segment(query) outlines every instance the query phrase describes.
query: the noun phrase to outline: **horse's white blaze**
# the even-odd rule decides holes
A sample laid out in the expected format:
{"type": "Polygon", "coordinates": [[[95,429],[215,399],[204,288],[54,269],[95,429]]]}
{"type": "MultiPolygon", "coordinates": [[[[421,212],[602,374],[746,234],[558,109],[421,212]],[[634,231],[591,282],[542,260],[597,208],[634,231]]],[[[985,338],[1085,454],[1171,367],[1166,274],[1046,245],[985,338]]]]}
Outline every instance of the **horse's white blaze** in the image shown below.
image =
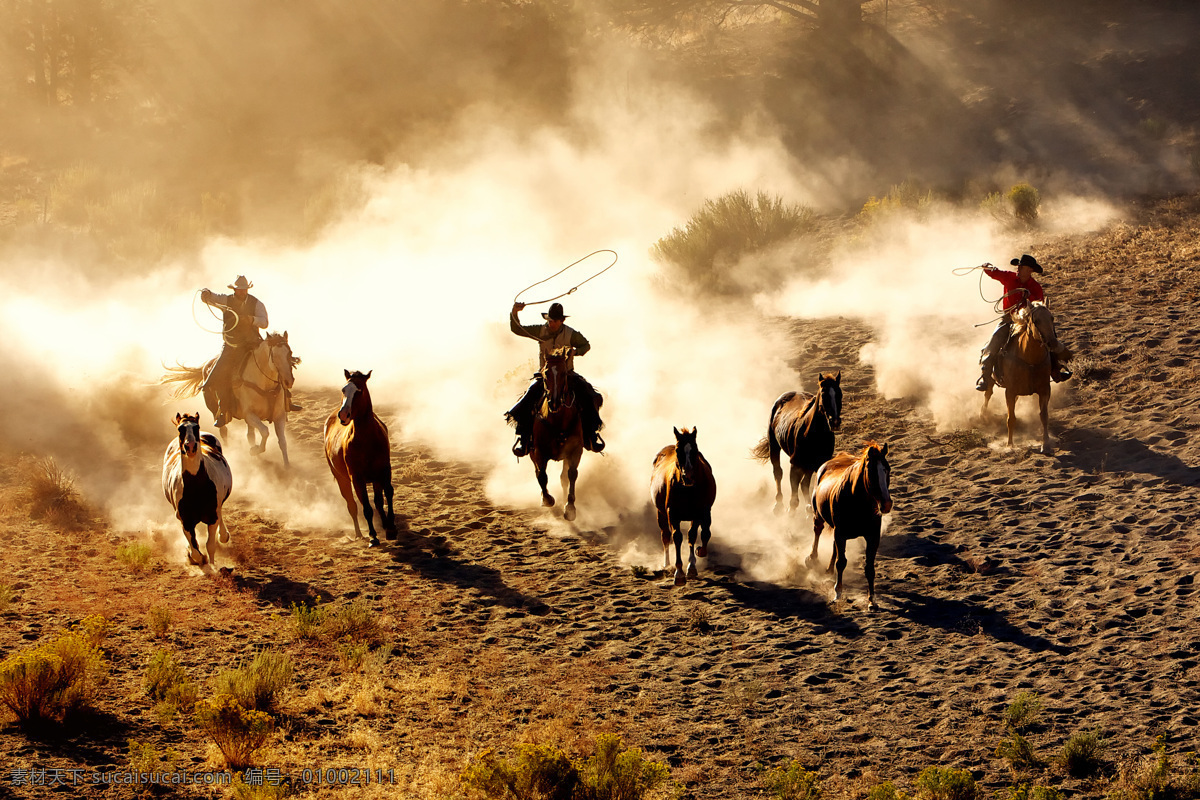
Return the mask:
{"type": "Polygon", "coordinates": [[[338,411],[338,420],[344,424],[348,424],[350,420],[350,413],[354,397],[358,391],[358,387],[351,381],[343,387],[342,392],[344,399],[342,404],[338,411]]]}

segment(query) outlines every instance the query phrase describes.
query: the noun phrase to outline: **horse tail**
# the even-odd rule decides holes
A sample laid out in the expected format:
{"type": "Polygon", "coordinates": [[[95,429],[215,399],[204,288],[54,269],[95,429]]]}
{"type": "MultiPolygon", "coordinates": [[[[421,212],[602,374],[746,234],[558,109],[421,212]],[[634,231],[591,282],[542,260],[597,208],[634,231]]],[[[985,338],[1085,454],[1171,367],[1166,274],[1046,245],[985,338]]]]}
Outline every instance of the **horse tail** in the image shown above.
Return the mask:
{"type": "Polygon", "coordinates": [[[165,375],[158,381],[162,386],[174,383],[180,384],[167,395],[171,399],[183,399],[192,397],[199,393],[203,378],[203,369],[198,367],[188,367],[178,363],[173,367],[165,367],[169,373],[165,375]]]}
{"type": "Polygon", "coordinates": [[[772,449],[779,449],[779,444],[775,437],[775,427],[777,416],[782,408],[796,396],[796,391],[788,391],[783,394],[774,402],[768,423],[767,435],[751,450],[752,457],[762,462],[766,462],[771,457],[772,449]]]}
{"type": "Polygon", "coordinates": [[[770,456],[770,437],[765,435],[755,447],[751,449],[751,456],[761,462],[766,462],[770,456]]]}

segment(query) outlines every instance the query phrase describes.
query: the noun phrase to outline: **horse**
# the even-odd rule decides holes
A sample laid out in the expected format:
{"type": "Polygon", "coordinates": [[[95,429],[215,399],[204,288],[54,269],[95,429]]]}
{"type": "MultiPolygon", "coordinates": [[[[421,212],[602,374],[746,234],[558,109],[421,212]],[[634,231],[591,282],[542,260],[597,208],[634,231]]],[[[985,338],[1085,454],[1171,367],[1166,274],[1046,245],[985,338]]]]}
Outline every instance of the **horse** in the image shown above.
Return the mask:
{"type": "Polygon", "coordinates": [[[164,455],[162,481],[164,494],[175,510],[189,548],[189,560],[209,574],[215,562],[218,542],[227,543],[230,536],[223,517],[223,504],[229,497],[232,487],[232,474],[219,440],[211,434],[200,433],[199,413],[178,415],[174,419],[179,436],[169,444],[164,455]],[[200,552],[195,529],[202,522],[208,525],[207,558],[200,552]]]}
{"type": "Polygon", "coordinates": [[[325,456],[354,524],[354,539],[362,538],[355,496],[361,505],[368,529],[370,548],[379,545],[368,495],[368,483],[373,486],[375,507],[388,540],[397,538],[393,500],[394,489],[392,481],[390,440],[387,426],[374,412],[367,382],[373,371],[367,373],[344,371],[347,382],[341,391],[343,398],[341,405],[327,420],[324,427],[324,442],[325,456]]]}
{"type": "Polygon", "coordinates": [[[574,392],[570,386],[567,364],[567,348],[560,348],[547,354],[542,372],[545,391],[535,414],[532,430],[530,455],[541,492],[543,507],[553,507],[556,501],[547,490],[547,466],[549,461],[554,460],[563,462],[561,484],[566,496],[564,519],[571,522],[576,518],[575,489],[579,465],[584,448],[581,419],[574,392]]]}
{"type": "Polygon", "coordinates": [[[697,430],[673,428],[677,444],[664,447],[655,457],[650,484],[651,498],[657,512],[657,519],[664,551],[664,568],[669,566],[670,545],[673,537],[676,555],[675,586],[685,585],[687,578],[697,578],[696,558],[707,556],[707,546],[711,536],[711,509],[716,497],[716,484],[711,467],[696,445],[697,430]],[[690,548],[689,565],[685,576],[681,558],[682,536],[681,524],[684,520],[691,522],[688,539],[690,548]],[[700,547],[696,547],[697,531],[700,535],[700,547]]]}
{"type": "MultiPolygon", "coordinates": [[[[289,407],[287,392],[294,384],[294,367],[302,361],[293,356],[286,331],[282,334],[270,333],[249,355],[241,371],[240,381],[235,380],[233,389],[238,403],[232,417],[246,421],[248,443],[253,454],[257,455],[265,453],[269,430],[265,422],[273,422],[285,466],[290,466],[287,448],[286,429],[289,407]],[[256,440],[256,431],[261,441],[256,440]]],[[[176,383],[181,384],[169,395],[173,400],[195,396],[215,364],[215,357],[200,367],[188,367],[180,364],[167,368],[169,374],[160,379],[161,384],[176,383]]],[[[205,403],[215,416],[217,410],[217,401],[214,392],[205,392],[205,403]]],[[[225,426],[217,427],[223,439],[226,435],[225,426]]]]}
{"type": "Polygon", "coordinates": [[[847,539],[862,537],[866,542],[865,574],[868,582],[868,608],[876,609],[874,589],[875,570],[874,565],[882,528],[882,515],[892,511],[892,502],[889,489],[890,469],[887,444],[881,446],[870,440],[858,457],[842,451],[818,468],[812,499],[814,534],[812,551],[805,563],[810,569],[815,565],[821,533],[826,524],[833,528],[834,540],[833,554],[825,572],[832,572],[836,562],[837,574],[833,600],[840,601],[843,595],[843,572],[847,562],[845,547],[847,539]]]}
{"type": "Polygon", "coordinates": [[[819,467],[833,456],[835,435],[841,424],[842,394],[839,371],[836,375],[832,373],[818,374],[818,390],[816,394],[791,391],[780,396],[773,405],[766,435],[752,451],[752,455],[760,461],[771,460],[776,488],[774,513],[781,514],[783,498],[781,482],[783,473],[780,463],[780,450],[789,456],[791,466],[789,476],[791,493],[789,512],[793,514],[800,504],[798,486],[807,499],[812,475],[819,467]]]}
{"type": "MultiPolygon", "coordinates": [[[[1018,397],[1037,394],[1039,401],[1039,411],[1042,428],[1042,453],[1050,454],[1052,450],[1048,432],[1048,407],[1051,391],[1051,352],[1061,353],[1064,361],[1070,357],[1069,351],[1058,341],[1051,312],[1043,301],[1033,301],[1015,312],[1010,340],[997,360],[996,374],[1000,385],[1004,387],[1007,413],[1008,446],[1013,447],[1016,422],[1015,408],[1018,397]]],[[[986,416],[993,389],[990,384],[985,392],[981,416],[986,416]]]]}

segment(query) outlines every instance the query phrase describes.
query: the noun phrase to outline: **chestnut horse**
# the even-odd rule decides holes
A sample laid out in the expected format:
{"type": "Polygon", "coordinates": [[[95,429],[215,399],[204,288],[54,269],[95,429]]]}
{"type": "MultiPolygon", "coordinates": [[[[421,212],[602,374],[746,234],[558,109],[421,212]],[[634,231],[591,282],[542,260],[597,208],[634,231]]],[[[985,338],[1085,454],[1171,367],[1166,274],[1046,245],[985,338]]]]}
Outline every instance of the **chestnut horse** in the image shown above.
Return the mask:
{"type": "Polygon", "coordinates": [[[330,415],[324,426],[324,443],[327,462],[343,496],[354,525],[356,539],[362,537],[355,496],[361,504],[369,535],[369,547],[379,546],[368,494],[368,484],[373,485],[375,506],[387,539],[395,539],[397,535],[393,503],[394,490],[391,476],[390,441],[387,425],[375,414],[367,383],[372,373],[344,371],[347,382],[342,390],[343,402],[337,411],[330,415]]]}
{"type": "Polygon", "coordinates": [[[789,475],[791,494],[789,511],[794,512],[800,504],[799,487],[807,499],[812,474],[833,455],[835,447],[835,432],[841,425],[842,394],[839,371],[836,375],[829,373],[818,375],[818,392],[814,395],[804,392],[786,392],[775,401],[771,413],[767,434],[752,451],[752,455],[760,461],[771,460],[776,490],[774,513],[781,514],[783,498],[781,482],[783,473],[780,463],[780,450],[789,456],[791,466],[789,475]]]}
{"type": "Polygon", "coordinates": [[[167,500],[171,503],[181,524],[188,547],[189,560],[209,574],[214,564],[219,542],[227,543],[230,536],[223,517],[223,504],[229,497],[232,487],[232,475],[218,439],[211,434],[200,432],[199,413],[195,415],[176,415],[174,420],[178,434],[165,450],[162,475],[162,487],[167,500]],[[195,529],[200,522],[208,526],[207,557],[200,552],[195,529]]]}
{"type": "Polygon", "coordinates": [[[563,462],[561,484],[566,497],[564,519],[571,521],[576,519],[575,488],[583,447],[582,424],[574,393],[570,386],[566,348],[560,348],[546,356],[542,372],[545,392],[533,420],[530,455],[542,496],[542,506],[553,507],[556,501],[547,491],[547,466],[550,459],[563,462]]]}
{"type": "Polygon", "coordinates": [[[650,485],[651,498],[657,511],[657,519],[664,551],[664,568],[669,566],[670,545],[673,537],[676,555],[675,585],[684,585],[687,578],[697,578],[696,558],[707,556],[707,545],[711,536],[711,510],[716,494],[716,484],[711,467],[696,445],[696,429],[681,431],[675,428],[676,444],[664,447],[655,458],[650,485]],[[688,539],[690,548],[689,565],[685,576],[681,558],[682,537],[681,522],[690,522],[688,539]],[[696,547],[697,531],[700,535],[700,547],[696,547]]]}
{"type": "MultiPolygon", "coordinates": [[[[999,384],[1004,387],[1007,410],[1008,445],[1012,448],[1016,417],[1015,408],[1018,397],[1037,394],[1039,401],[1039,411],[1042,428],[1042,452],[1048,454],[1052,451],[1048,431],[1048,407],[1051,391],[1051,352],[1059,353],[1062,360],[1068,360],[1071,353],[1057,340],[1052,313],[1043,301],[1033,301],[1016,312],[1012,328],[1012,336],[997,360],[996,374],[999,384]]],[[[986,416],[993,390],[990,384],[985,393],[981,415],[986,416]]]]}
{"type": "MultiPolygon", "coordinates": [[[[286,330],[283,334],[269,333],[247,358],[240,375],[234,382],[234,393],[239,403],[233,417],[245,420],[250,451],[256,455],[265,453],[269,430],[266,423],[273,423],[284,464],[289,467],[286,433],[289,408],[287,392],[294,384],[294,368],[301,360],[293,356],[286,330]]],[[[168,374],[159,380],[161,384],[176,383],[181,384],[171,392],[170,397],[176,399],[191,397],[200,392],[200,388],[215,364],[215,357],[200,367],[188,367],[180,364],[167,368],[168,374]]],[[[205,391],[205,401],[211,412],[216,413],[216,396],[210,391],[205,391]]],[[[217,428],[225,438],[225,426],[217,428]]]]}
{"type": "Polygon", "coordinates": [[[834,540],[833,554],[825,572],[832,572],[836,563],[837,575],[833,600],[842,600],[843,572],[847,562],[845,546],[848,539],[863,537],[866,543],[865,573],[868,583],[868,608],[876,608],[874,592],[875,559],[881,536],[882,516],[892,510],[890,491],[890,466],[887,459],[888,445],[879,446],[871,440],[858,457],[844,452],[838,454],[819,468],[812,497],[814,528],[813,548],[805,564],[811,569],[815,564],[822,529],[827,525],[833,528],[834,540]]]}

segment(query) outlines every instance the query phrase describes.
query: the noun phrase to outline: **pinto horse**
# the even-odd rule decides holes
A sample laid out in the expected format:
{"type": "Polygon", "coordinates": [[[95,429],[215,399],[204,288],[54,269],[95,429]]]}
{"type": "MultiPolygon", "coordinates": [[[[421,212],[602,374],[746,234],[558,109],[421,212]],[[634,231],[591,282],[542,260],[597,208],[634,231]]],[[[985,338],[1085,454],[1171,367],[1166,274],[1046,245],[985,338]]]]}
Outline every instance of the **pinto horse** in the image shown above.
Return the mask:
{"type": "Polygon", "coordinates": [[[814,395],[804,392],[786,392],[775,401],[771,413],[767,434],[752,451],[753,456],[761,461],[771,460],[776,488],[774,512],[778,514],[783,511],[782,476],[783,472],[780,463],[780,450],[789,456],[791,466],[789,476],[791,493],[789,512],[795,512],[801,502],[798,487],[807,498],[812,474],[834,454],[835,431],[841,426],[842,394],[839,371],[836,375],[829,373],[818,375],[818,392],[814,395]]]}
{"type": "Polygon", "coordinates": [[[393,502],[394,491],[391,474],[390,441],[387,426],[374,412],[367,382],[372,373],[344,371],[347,382],[342,389],[343,401],[339,409],[328,418],[324,427],[324,444],[326,458],[354,524],[356,540],[362,537],[355,496],[361,504],[369,535],[369,547],[379,546],[368,495],[368,483],[374,488],[374,503],[387,539],[395,539],[397,535],[393,502]]]}
{"type": "Polygon", "coordinates": [[[566,497],[564,519],[571,522],[576,518],[575,489],[579,465],[584,448],[581,419],[574,392],[570,385],[570,375],[567,365],[567,348],[559,348],[546,356],[542,372],[545,392],[533,420],[530,455],[541,492],[543,507],[553,507],[556,501],[548,492],[547,466],[549,461],[555,460],[563,462],[561,484],[566,497]]]}
{"type": "MultiPolygon", "coordinates": [[[[1058,341],[1051,312],[1043,301],[1033,301],[1016,312],[1012,327],[1012,336],[997,361],[996,373],[1000,384],[1004,387],[1007,412],[1008,445],[1012,448],[1016,419],[1015,407],[1018,397],[1037,394],[1039,401],[1039,411],[1042,428],[1042,452],[1048,454],[1052,451],[1048,431],[1048,407],[1051,391],[1051,352],[1060,353],[1060,358],[1068,360],[1070,352],[1058,341]]],[[[990,384],[985,392],[981,415],[986,416],[993,390],[990,384]]]]}
{"type": "MultiPolygon", "coordinates": [[[[294,367],[302,361],[293,356],[286,331],[282,334],[270,333],[249,355],[238,379],[234,381],[234,391],[238,405],[233,417],[245,420],[250,451],[257,455],[265,452],[269,433],[266,423],[273,423],[285,466],[289,466],[286,434],[289,406],[287,392],[294,384],[294,367]]],[[[169,396],[173,399],[189,398],[197,394],[215,364],[215,357],[200,367],[188,367],[180,364],[167,368],[168,373],[159,383],[179,383],[169,396]]],[[[205,391],[205,403],[215,416],[217,409],[216,394],[205,391]]],[[[225,438],[225,426],[217,428],[225,438]]]]}
{"type": "Polygon", "coordinates": [[[223,504],[229,497],[232,487],[232,475],[218,439],[211,434],[200,433],[199,412],[195,415],[175,415],[178,437],[169,444],[164,455],[162,482],[164,494],[175,510],[177,519],[181,522],[188,546],[189,560],[209,574],[214,563],[219,541],[227,544],[229,535],[223,516],[223,504]],[[200,552],[195,529],[202,522],[208,525],[207,558],[200,552]]]}
{"type": "Polygon", "coordinates": [[[811,569],[815,564],[822,529],[827,525],[833,528],[834,541],[833,554],[825,572],[832,572],[836,562],[837,578],[834,590],[834,601],[841,601],[843,594],[843,572],[847,562],[845,551],[847,539],[862,537],[866,542],[865,574],[868,582],[868,608],[876,608],[874,592],[875,560],[880,540],[883,514],[891,513],[892,503],[889,487],[890,479],[890,466],[887,459],[888,445],[879,446],[871,440],[857,457],[842,451],[818,468],[812,500],[814,527],[813,549],[805,564],[811,569]]]}
{"type": "Polygon", "coordinates": [[[707,545],[711,536],[711,509],[716,497],[716,484],[711,467],[696,445],[696,429],[681,431],[675,427],[676,444],[664,447],[655,458],[650,485],[651,498],[657,511],[657,519],[664,551],[664,568],[669,566],[670,545],[673,538],[676,554],[675,585],[685,585],[687,578],[697,578],[696,558],[707,556],[707,545]],[[682,537],[681,522],[690,521],[688,540],[690,549],[689,564],[685,577],[681,558],[682,537]],[[700,547],[696,547],[697,531],[700,535],[700,547]]]}

